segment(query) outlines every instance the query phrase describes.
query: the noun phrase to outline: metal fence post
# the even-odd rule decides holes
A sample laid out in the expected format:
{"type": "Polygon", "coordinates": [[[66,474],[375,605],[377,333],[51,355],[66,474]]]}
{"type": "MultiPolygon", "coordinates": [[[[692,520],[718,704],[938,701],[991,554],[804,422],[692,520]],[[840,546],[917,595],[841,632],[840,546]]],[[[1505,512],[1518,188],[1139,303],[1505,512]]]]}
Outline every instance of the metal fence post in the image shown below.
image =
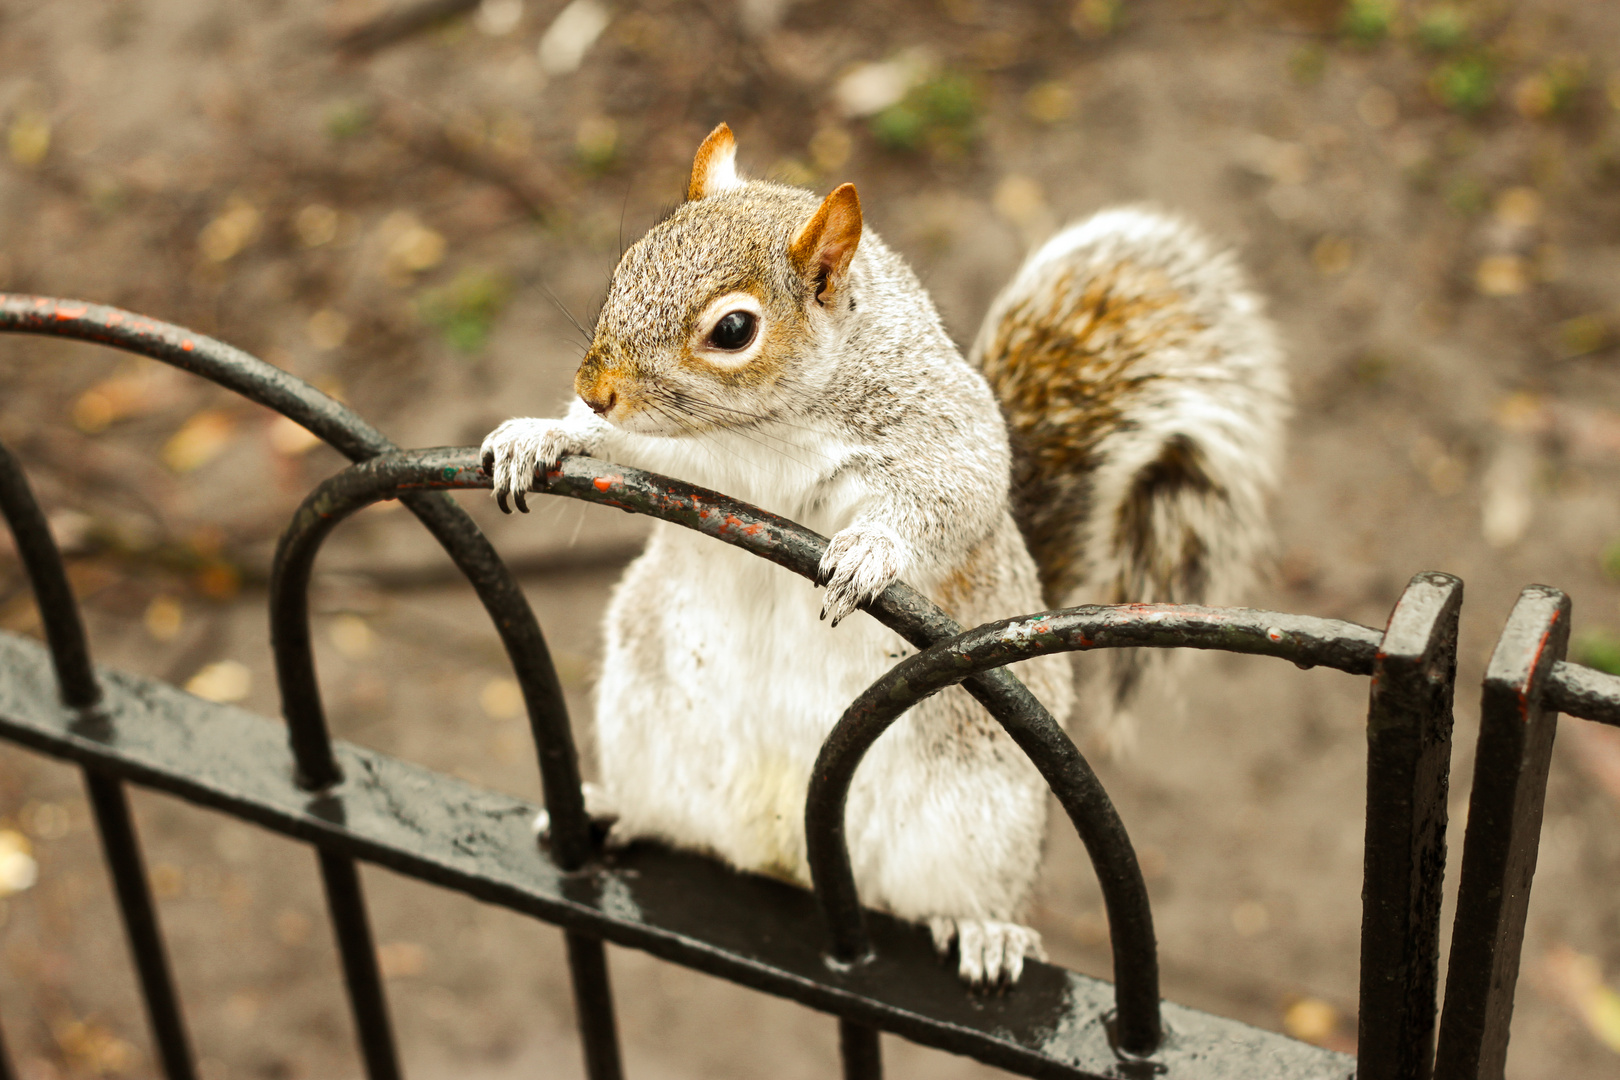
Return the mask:
{"type": "Polygon", "coordinates": [[[1412,579],[1391,615],[1374,664],[1368,712],[1366,802],[1357,1075],[1363,1080],[1425,1080],[1431,1069],[1438,983],[1440,911],[1445,860],[1445,838],[1458,620],[1463,594],[1462,582],[1448,575],[1422,572],[1412,579]]]}
{"type": "MultiPolygon", "coordinates": [[[[157,1055],[169,1080],[193,1080],[196,1074],[188,1038],[123,785],[86,767],[83,774],[141,986],[157,1055]]],[[[84,628],[62,558],[45,517],[17,460],[0,444],[0,512],[12,532],[27,573],[47,639],[62,703],[77,713],[80,722],[93,721],[102,693],[93,669],[84,628]]]]}
{"type": "Polygon", "coordinates": [[[1503,1075],[1528,904],[1535,867],[1557,712],[1542,701],[1552,666],[1564,658],[1570,630],[1570,601],[1560,590],[1532,585],[1522,591],[1493,653],[1483,684],[1482,713],[1435,1073],[1437,1080],[1499,1080],[1503,1075]]]}

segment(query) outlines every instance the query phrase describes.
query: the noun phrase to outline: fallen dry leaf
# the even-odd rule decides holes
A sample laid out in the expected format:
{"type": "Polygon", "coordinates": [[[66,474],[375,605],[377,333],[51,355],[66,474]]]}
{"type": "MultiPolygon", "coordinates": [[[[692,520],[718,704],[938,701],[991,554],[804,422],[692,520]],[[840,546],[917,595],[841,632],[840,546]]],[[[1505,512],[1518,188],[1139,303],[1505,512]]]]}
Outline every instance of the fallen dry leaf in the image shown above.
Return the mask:
{"type": "Polygon", "coordinates": [[[152,600],[144,613],[143,622],[149,634],[156,640],[166,642],[174,639],[183,628],[184,618],[183,608],[175,598],[163,594],[152,600]]]}
{"type": "Polygon", "coordinates": [[[38,865],[32,855],[31,846],[26,836],[13,830],[0,830],[0,897],[6,897],[29,889],[36,883],[38,876],[38,865]]]}
{"type": "Polygon", "coordinates": [[[240,701],[248,696],[252,688],[252,673],[246,666],[235,660],[224,660],[207,665],[195,674],[185,685],[186,691],[207,700],[224,703],[240,701]]]}
{"type": "Polygon", "coordinates": [[[300,456],[321,443],[321,439],[296,422],[284,416],[277,416],[267,424],[267,434],[271,447],[277,454],[287,457],[300,456]]]}
{"type": "Polygon", "coordinates": [[[1557,945],[1543,956],[1535,971],[1535,981],[1541,991],[1579,1017],[1590,1033],[1611,1050],[1620,1055],[1620,994],[1603,982],[1600,965],[1596,958],[1579,952],[1566,945],[1557,945]]]}
{"type": "Polygon", "coordinates": [[[175,472],[190,472],[216,459],[233,438],[236,428],[236,418],[225,410],[207,409],[194,414],[163,446],[161,456],[165,464],[175,472]]]}
{"type": "Polygon", "coordinates": [[[1479,263],[1475,276],[1476,287],[1482,295],[1496,297],[1521,295],[1529,289],[1529,272],[1525,261],[1521,256],[1510,254],[1489,255],[1479,263]]]}
{"type": "Polygon", "coordinates": [[[1307,997],[1297,1000],[1288,1006],[1283,1015],[1283,1029],[1293,1038],[1319,1045],[1332,1038],[1340,1023],[1340,1012],[1331,1004],[1320,999],[1307,997]]]}
{"type": "Polygon", "coordinates": [[[260,230],[261,216],[257,208],[242,198],[232,198],[221,213],[209,222],[199,234],[198,245],[204,256],[214,262],[223,263],[237,255],[256,238],[260,230]]]}
{"type": "Polygon", "coordinates": [[[508,678],[496,678],[489,681],[480,692],[479,699],[480,705],[486,715],[493,719],[501,720],[514,718],[522,714],[525,705],[520,686],[515,680],[508,678]]]}
{"type": "Polygon", "coordinates": [[[377,955],[379,966],[384,977],[393,978],[417,976],[423,972],[426,962],[426,953],[422,946],[405,940],[381,944],[377,949],[377,955]]]}

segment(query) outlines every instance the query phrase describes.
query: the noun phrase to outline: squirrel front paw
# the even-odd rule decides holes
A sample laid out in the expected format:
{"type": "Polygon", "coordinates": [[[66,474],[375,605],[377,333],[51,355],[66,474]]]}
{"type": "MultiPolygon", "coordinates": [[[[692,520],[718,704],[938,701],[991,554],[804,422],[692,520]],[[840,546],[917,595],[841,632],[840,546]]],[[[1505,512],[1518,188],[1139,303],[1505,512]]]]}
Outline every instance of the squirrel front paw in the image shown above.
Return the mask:
{"type": "Polygon", "coordinates": [[[494,496],[501,510],[508,514],[507,495],[511,494],[518,510],[527,514],[525,492],[534,489],[536,469],[553,469],[564,454],[589,453],[589,448],[577,430],[566,420],[519,418],[503,422],[482,442],[481,453],[483,471],[492,478],[494,496]]]}
{"type": "Polygon", "coordinates": [[[906,570],[908,562],[909,546],[895,531],[881,524],[865,523],[851,526],[834,535],[818,566],[818,582],[827,585],[821,616],[824,621],[830,617],[834,627],[860,604],[876,598],[906,570]]]}
{"type": "Polygon", "coordinates": [[[1045,960],[1046,955],[1039,932],[1021,925],[1006,922],[944,918],[932,918],[928,923],[934,944],[941,956],[947,956],[954,941],[957,949],[959,978],[973,987],[1009,987],[1017,983],[1021,976],[1026,958],[1045,960]]]}

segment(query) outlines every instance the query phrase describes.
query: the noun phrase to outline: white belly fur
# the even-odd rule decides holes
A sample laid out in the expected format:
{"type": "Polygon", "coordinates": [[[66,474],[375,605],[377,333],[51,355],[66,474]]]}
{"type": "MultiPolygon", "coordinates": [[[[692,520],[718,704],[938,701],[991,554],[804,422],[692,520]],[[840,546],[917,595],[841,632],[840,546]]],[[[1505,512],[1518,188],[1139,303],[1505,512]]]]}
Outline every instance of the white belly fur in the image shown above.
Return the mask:
{"type": "MultiPolygon", "coordinates": [[[[821,592],[799,576],[713,539],[660,523],[646,551],[627,571],[610,604],[596,720],[601,773],[624,834],[712,852],[740,868],[809,883],[802,816],[808,780],[821,743],[850,702],[912,648],[869,616],[858,612],[835,628],[819,620],[821,592]]],[[[847,812],[851,855],[863,901],[917,919],[938,915],[1009,919],[1027,895],[1035,873],[1045,813],[1045,786],[1023,755],[963,691],[953,688],[914,708],[877,742],[857,773],[847,812]]],[[[1066,684],[1066,669],[1036,661],[1045,689],[1066,684]]]]}

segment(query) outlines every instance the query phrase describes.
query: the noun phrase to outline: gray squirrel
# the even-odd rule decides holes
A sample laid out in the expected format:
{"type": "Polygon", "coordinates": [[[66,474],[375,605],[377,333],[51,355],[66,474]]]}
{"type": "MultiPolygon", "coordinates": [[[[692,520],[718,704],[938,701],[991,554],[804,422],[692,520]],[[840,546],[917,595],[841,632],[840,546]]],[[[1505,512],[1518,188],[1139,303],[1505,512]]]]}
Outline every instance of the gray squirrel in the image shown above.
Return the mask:
{"type": "MultiPolygon", "coordinates": [[[[809,884],[802,819],[807,783],[820,745],[847,704],[910,649],[900,637],[854,609],[902,578],[967,626],[1063,604],[1165,601],[1231,603],[1267,540],[1265,500],[1275,483],[1288,395],[1275,333],[1233,259],[1184,223],[1142,208],[1111,209],[1062,231],[1034,253],[996,301],[966,361],[909,266],[864,225],[856,188],[846,183],[820,201],[805,190],[738,176],[732,132],[722,123],[697,150],[686,202],[630,247],[615,269],[564,419],[509,419],[481,447],[502,510],[564,454],[588,454],[715,488],[832,537],[820,567],[824,593],[772,563],[663,522],[612,593],[595,714],[600,781],[585,792],[592,816],[613,819],[610,843],[646,838],[711,853],[741,869],[809,884]]],[[[959,975],[972,985],[1011,985],[1042,943],[1021,919],[1037,877],[1048,800],[1044,781],[996,722],[959,687],[922,701],[874,745],[847,800],[848,846],[862,901],[928,926],[943,956],[955,947],[959,975]]],[[[1013,670],[1060,720],[1076,699],[1068,657],[1030,659],[1013,670]]],[[[1122,709],[1140,680],[1139,661],[1114,659],[1098,712],[1122,709]]]]}

